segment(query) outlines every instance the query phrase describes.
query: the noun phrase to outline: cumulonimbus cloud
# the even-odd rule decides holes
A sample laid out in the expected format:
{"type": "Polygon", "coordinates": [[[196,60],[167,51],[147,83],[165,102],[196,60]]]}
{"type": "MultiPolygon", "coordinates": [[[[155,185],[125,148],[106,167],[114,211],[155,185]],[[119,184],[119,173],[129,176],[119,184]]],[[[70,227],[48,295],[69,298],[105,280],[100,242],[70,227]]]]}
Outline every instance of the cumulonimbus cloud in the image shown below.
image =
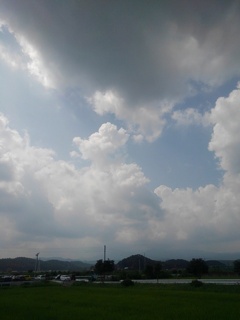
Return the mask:
{"type": "Polygon", "coordinates": [[[121,229],[125,229],[130,225],[135,226],[139,223],[138,219],[146,220],[145,215],[155,215],[157,211],[156,199],[145,187],[148,180],[144,175],[140,167],[134,163],[126,163],[124,153],[118,152],[125,144],[129,136],[124,130],[109,123],[102,125],[98,131],[85,140],[78,137],[74,139],[75,144],[83,158],[89,161],[82,169],[78,169],[70,163],[57,159],[53,151],[32,146],[28,135],[22,136],[10,127],[6,117],[1,114],[0,119],[1,153],[0,170],[1,181],[0,186],[0,195],[1,201],[0,210],[1,228],[8,228],[8,244],[24,241],[26,248],[30,249],[39,241],[43,247],[59,245],[61,241],[73,245],[72,241],[77,239],[86,245],[83,239],[88,239],[89,246],[101,243],[105,237],[115,239],[121,229]],[[148,203],[143,203],[143,198],[147,199],[148,203]]]}
{"type": "MultiPolygon", "coordinates": [[[[161,207],[166,213],[166,218],[163,223],[158,222],[159,229],[159,233],[163,232],[167,224],[167,230],[176,235],[173,239],[181,241],[191,242],[197,250],[217,251],[221,242],[221,250],[227,252],[237,252],[240,241],[238,235],[238,228],[240,221],[239,209],[240,207],[239,193],[240,181],[239,177],[240,143],[237,132],[239,131],[239,102],[240,92],[239,87],[236,90],[232,91],[228,97],[223,97],[218,99],[215,106],[212,110],[209,118],[213,126],[213,133],[209,145],[209,149],[214,152],[219,162],[219,166],[224,172],[223,178],[219,186],[207,185],[196,190],[188,189],[173,189],[162,185],[155,189],[155,192],[159,197],[161,201],[161,207]]],[[[158,224],[154,224],[155,229],[158,224]]]]}

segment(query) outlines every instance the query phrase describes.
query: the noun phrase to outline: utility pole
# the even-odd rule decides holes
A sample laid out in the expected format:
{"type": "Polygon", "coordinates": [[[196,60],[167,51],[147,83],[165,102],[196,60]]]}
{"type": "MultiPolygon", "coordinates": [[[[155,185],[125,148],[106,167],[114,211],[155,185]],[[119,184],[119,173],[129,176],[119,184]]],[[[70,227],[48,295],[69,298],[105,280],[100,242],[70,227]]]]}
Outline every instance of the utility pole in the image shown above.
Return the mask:
{"type": "Polygon", "coordinates": [[[104,263],[106,260],[106,245],[104,245],[104,263]]]}

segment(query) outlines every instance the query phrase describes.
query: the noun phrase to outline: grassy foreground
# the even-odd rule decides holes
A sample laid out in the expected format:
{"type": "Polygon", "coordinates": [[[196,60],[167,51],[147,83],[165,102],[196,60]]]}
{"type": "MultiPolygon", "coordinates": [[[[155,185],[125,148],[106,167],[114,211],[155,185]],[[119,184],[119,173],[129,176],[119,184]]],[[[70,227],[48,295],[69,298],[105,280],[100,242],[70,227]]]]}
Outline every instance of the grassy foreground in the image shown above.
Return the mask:
{"type": "Polygon", "coordinates": [[[200,288],[193,288],[188,285],[137,285],[125,288],[119,285],[108,285],[89,284],[85,285],[67,287],[51,285],[34,287],[18,287],[0,288],[0,318],[5,320],[26,319],[36,320],[65,319],[89,319],[108,320],[129,319],[133,320],[150,319],[187,319],[222,320],[240,319],[240,286],[206,285],[200,288]]]}

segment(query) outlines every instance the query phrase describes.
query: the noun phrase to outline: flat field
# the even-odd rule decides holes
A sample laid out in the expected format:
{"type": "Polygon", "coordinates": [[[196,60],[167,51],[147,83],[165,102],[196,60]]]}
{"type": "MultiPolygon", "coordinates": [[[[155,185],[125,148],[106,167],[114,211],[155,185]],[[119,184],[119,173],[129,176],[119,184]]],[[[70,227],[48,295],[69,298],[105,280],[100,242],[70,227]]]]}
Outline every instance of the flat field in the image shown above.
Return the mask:
{"type": "Polygon", "coordinates": [[[118,284],[114,285],[100,284],[85,284],[66,287],[58,285],[47,285],[19,287],[0,287],[0,318],[6,320],[29,320],[51,320],[72,319],[123,320],[160,319],[169,320],[173,319],[202,320],[223,320],[240,319],[240,286],[205,285],[199,288],[194,288],[189,285],[142,285],[138,284],[132,287],[123,287],[118,284]]]}

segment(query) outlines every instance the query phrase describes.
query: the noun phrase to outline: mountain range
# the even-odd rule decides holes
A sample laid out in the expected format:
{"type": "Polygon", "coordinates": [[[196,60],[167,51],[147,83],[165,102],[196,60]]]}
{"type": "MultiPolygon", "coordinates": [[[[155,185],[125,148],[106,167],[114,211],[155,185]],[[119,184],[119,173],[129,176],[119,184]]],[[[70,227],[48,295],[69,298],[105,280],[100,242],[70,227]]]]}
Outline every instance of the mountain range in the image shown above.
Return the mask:
{"type": "MultiPolygon", "coordinates": [[[[90,264],[79,261],[73,261],[75,260],[70,261],[58,260],[46,260],[48,261],[39,260],[39,265],[38,270],[43,271],[58,271],[56,270],[63,271],[63,270],[70,271],[79,271],[86,270],[90,269],[91,265],[90,264]]],[[[11,258],[4,259],[0,259],[0,271],[3,272],[9,272],[16,271],[20,272],[27,271],[34,271],[36,266],[36,260],[31,258],[21,257],[11,259],[11,258]]]]}
{"type": "MultiPolygon", "coordinates": [[[[137,270],[141,271],[145,269],[145,267],[150,265],[152,266],[160,264],[164,270],[181,269],[186,269],[189,262],[188,260],[180,259],[171,259],[163,262],[161,261],[153,260],[142,255],[136,254],[123,259],[116,263],[116,269],[122,269],[137,270]]],[[[39,271],[82,271],[91,269],[96,263],[90,263],[68,259],[66,260],[62,258],[44,258],[39,261],[39,271]]],[[[27,271],[34,271],[36,266],[36,260],[31,258],[21,257],[11,258],[0,259],[0,272],[9,272],[16,271],[20,272],[27,271]]],[[[231,268],[233,265],[233,261],[228,260],[224,261],[214,260],[205,260],[209,267],[213,268],[217,268],[223,270],[231,268]]]]}

